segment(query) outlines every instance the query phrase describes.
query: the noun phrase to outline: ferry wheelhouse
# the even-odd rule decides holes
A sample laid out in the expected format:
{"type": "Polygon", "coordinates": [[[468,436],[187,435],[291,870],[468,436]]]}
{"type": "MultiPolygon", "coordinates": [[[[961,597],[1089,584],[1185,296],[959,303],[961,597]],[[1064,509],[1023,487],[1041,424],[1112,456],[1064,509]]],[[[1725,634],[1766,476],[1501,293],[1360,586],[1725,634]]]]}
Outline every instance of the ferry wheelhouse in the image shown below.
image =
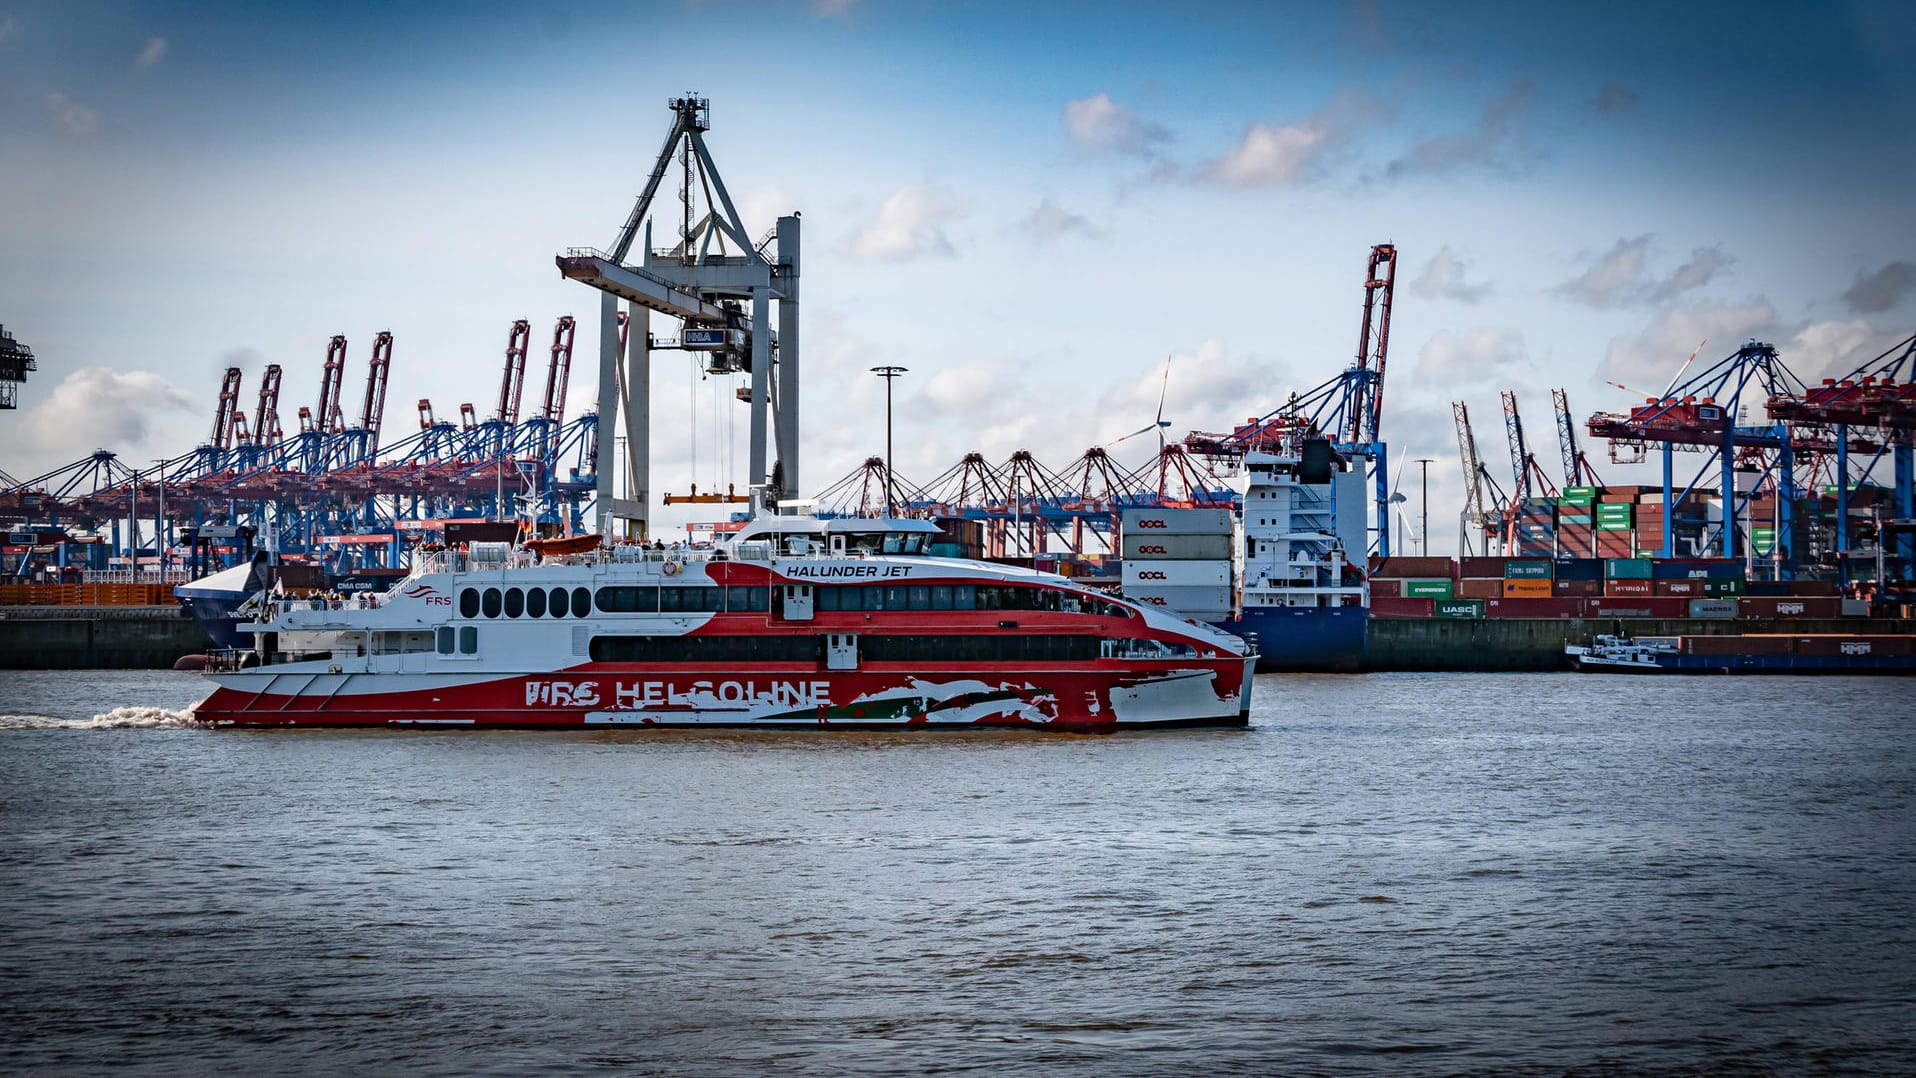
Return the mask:
{"type": "Polygon", "coordinates": [[[730,541],[699,551],[616,544],[554,556],[502,543],[418,555],[413,573],[385,594],[342,601],[255,599],[239,629],[255,642],[238,668],[208,673],[219,687],[194,709],[201,720],[252,725],[559,727],[680,726],[869,729],[1004,725],[1079,730],[1246,724],[1256,655],[1252,645],[1215,627],[1098,594],[1060,576],[986,562],[929,556],[933,525],[918,520],[821,520],[811,516],[758,515],[730,541]]]}

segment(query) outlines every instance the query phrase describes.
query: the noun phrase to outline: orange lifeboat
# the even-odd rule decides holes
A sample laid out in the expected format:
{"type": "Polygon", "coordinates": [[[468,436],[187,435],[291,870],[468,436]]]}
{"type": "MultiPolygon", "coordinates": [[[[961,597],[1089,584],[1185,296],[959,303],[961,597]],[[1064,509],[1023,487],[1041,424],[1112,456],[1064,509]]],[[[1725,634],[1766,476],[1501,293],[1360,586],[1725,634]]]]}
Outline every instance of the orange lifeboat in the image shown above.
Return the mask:
{"type": "Polygon", "coordinates": [[[583,553],[596,549],[602,545],[603,536],[597,533],[589,533],[575,536],[527,540],[524,544],[525,548],[543,556],[560,556],[583,553]]]}

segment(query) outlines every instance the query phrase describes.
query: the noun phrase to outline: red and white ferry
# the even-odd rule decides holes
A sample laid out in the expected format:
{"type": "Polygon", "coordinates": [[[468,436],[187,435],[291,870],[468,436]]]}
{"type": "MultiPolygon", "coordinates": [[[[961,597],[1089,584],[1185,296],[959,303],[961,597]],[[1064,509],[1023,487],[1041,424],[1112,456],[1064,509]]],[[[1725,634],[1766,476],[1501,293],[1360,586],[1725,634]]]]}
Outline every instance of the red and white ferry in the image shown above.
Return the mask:
{"type": "Polygon", "coordinates": [[[738,535],[708,551],[663,550],[620,544],[553,556],[502,544],[473,544],[470,551],[419,555],[414,573],[384,595],[339,602],[263,598],[241,632],[253,634],[258,665],[208,674],[220,687],[193,709],[201,720],[251,725],[549,727],[690,726],[857,729],[1012,726],[1077,730],[1246,724],[1256,655],[1247,641],[1205,624],[1095,593],[1057,575],[924,553],[937,530],[927,522],[759,514],[738,535]]]}

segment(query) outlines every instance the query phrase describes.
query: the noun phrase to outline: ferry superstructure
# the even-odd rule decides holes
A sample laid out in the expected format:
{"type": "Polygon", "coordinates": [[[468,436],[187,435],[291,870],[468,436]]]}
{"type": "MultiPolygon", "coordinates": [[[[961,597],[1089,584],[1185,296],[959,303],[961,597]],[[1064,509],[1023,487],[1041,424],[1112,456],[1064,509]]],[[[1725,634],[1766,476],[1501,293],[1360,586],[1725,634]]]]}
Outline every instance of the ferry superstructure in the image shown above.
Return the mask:
{"type": "Polygon", "coordinates": [[[255,640],[247,667],[208,673],[219,687],[194,709],[201,720],[249,725],[549,727],[694,726],[861,729],[1009,726],[1098,731],[1140,727],[1246,725],[1256,651],[1246,641],[1209,625],[1092,592],[1061,576],[992,563],[925,556],[933,525],[915,520],[832,521],[777,515],[758,517],[737,539],[706,552],[619,545],[551,558],[499,543],[420,556],[415,572],[385,595],[330,601],[262,598],[241,630],[255,640]]]}

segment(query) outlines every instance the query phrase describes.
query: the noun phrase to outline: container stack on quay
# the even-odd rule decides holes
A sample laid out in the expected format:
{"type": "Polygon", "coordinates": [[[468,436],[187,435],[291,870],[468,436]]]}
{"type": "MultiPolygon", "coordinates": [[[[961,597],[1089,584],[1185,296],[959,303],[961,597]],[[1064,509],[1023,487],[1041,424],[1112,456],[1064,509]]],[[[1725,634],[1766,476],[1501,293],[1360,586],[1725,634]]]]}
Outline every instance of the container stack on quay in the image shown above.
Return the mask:
{"type": "Polygon", "coordinates": [[[1233,554],[1236,524],[1232,510],[1203,508],[1184,509],[1136,508],[1124,510],[1121,517],[1122,583],[1124,596],[1142,603],[1176,610],[1191,618],[1230,616],[1235,609],[1237,588],[1233,554]]]}
{"type": "MultiPolygon", "coordinates": [[[[1371,612],[1375,618],[1618,618],[1754,620],[1823,619],[1870,616],[1870,604],[1841,598],[1835,582],[1815,580],[1749,581],[1744,560],[1716,558],[1465,557],[1373,559],[1371,612]]],[[[1901,617],[1902,610],[1879,612],[1901,617]]]]}

